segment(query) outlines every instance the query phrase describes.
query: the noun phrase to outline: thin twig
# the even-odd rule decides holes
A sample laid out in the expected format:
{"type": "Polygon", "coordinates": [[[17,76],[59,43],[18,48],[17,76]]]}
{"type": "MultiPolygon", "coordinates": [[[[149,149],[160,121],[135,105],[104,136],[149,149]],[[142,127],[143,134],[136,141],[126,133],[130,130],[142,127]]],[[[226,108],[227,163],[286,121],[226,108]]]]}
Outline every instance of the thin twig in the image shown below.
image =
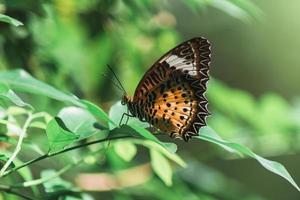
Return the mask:
{"type": "Polygon", "coordinates": [[[24,124],[18,139],[17,145],[13,153],[9,159],[4,165],[0,171],[0,176],[1,178],[4,174],[6,170],[11,164],[16,157],[19,152],[20,152],[24,137],[25,137],[27,129],[29,125],[33,118],[32,117],[32,113],[28,113],[28,117],[24,124]]]}
{"type": "Polygon", "coordinates": [[[57,152],[50,154],[46,154],[22,164],[22,165],[15,167],[7,171],[3,174],[3,178],[4,177],[15,171],[16,171],[27,166],[37,162],[41,160],[43,160],[57,155],[70,151],[87,146],[94,144],[100,143],[103,142],[110,140],[116,140],[121,139],[134,137],[130,135],[124,135],[126,136],[121,136],[109,138],[101,139],[96,140],[92,141],[82,144],[77,145],[72,147],[67,148],[57,152]]]}
{"type": "Polygon", "coordinates": [[[9,186],[4,185],[0,185],[0,191],[1,191],[17,196],[24,198],[22,199],[31,200],[36,200],[32,198],[25,195],[21,193],[19,193],[15,191],[9,186]]]}
{"type": "Polygon", "coordinates": [[[54,174],[50,176],[28,181],[18,184],[10,185],[11,188],[17,188],[30,187],[39,185],[51,180],[61,175],[70,169],[79,164],[84,163],[82,162],[86,157],[87,155],[89,156],[99,152],[102,149],[98,149],[98,150],[91,152],[84,156],[77,160],[73,161],[74,162],[64,167],[58,171],[54,174]]]}

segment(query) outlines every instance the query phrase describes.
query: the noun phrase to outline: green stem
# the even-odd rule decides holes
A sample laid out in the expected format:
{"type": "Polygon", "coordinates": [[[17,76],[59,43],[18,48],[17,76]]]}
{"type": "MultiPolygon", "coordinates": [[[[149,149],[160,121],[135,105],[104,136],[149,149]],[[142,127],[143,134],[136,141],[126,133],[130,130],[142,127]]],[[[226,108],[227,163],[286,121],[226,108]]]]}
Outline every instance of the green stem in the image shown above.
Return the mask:
{"type": "Polygon", "coordinates": [[[16,196],[22,197],[23,199],[30,200],[34,200],[34,199],[23,194],[19,193],[15,191],[9,186],[4,185],[0,185],[0,191],[3,191],[7,193],[12,194],[16,196]]]}
{"type": "MultiPolygon", "coordinates": [[[[79,164],[84,160],[86,156],[85,156],[80,159],[73,161],[74,162],[64,167],[51,176],[38,179],[24,182],[19,184],[12,185],[9,187],[14,188],[18,188],[29,187],[39,185],[44,183],[61,175],[70,169],[79,164]]],[[[95,154],[95,153],[99,152],[99,149],[88,154],[89,155],[95,154]]]]}
{"type": "Polygon", "coordinates": [[[18,139],[17,145],[13,153],[9,159],[4,165],[1,169],[0,172],[0,177],[2,177],[5,173],[6,170],[11,164],[16,157],[17,155],[21,150],[22,145],[24,137],[25,137],[27,129],[29,125],[33,118],[31,113],[28,113],[28,117],[26,121],[25,122],[18,139]]]}
{"type": "Polygon", "coordinates": [[[125,135],[125,136],[112,137],[110,138],[100,139],[92,141],[82,144],[77,145],[72,147],[67,148],[51,154],[46,154],[22,164],[23,165],[18,166],[6,171],[3,175],[2,177],[4,177],[10,174],[11,173],[16,171],[27,166],[37,162],[41,160],[42,160],[61,154],[70,151],[80,148],[88,146],[94,144],[101,143],[106,141],[122,139],[126,138],[130,138],[133,136],[129,135],[125,135]]]}

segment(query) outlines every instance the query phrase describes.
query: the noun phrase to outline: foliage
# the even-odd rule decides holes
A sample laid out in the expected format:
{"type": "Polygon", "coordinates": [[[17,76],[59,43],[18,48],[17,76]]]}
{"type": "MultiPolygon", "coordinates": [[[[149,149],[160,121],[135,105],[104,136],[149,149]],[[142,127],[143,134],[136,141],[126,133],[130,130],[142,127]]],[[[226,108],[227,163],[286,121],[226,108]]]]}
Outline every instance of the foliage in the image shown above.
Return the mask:
{"type": "Polygon", "coordinates": [[[165,136],[153,135],[147,124],[133,118],[129,119],[128,123],[119,126],[120,119],[126,108],[117,101],[119,92],[114,90],[112,74],[105,72],[105,65],[109,63],[124,82],[124,86],[132,93],[138,81],[153,61],[181,40],[181,35],[176,26],[176,4],[197,14],[218,10],[243,22],[260,21],[265,14],[249,0],[192,0],[172,2],[123,0],[119,1],[84,0],[50,1],[26,1],[10,0],[0,5],[0,13],[3,6],[6,15],[0,14],[0,69],[5,71],[0,72],[0,192],[0,199],[76,199],[118,199],[220,199],[265,199],[260,194],[256,194],[249,188],[207,165],[204,157],[241,160],[240,156],[254,158],[264,168],[282,177],[298,190],[297,184],[283,165],[255,154],[250,148],[265,156],[299,152],[300,128],[295,106],[290,104],[278,94],[270,93],[257,98],[244,91],[234,89],[215,79],[210,80],[207,94],[210,104],[210,109],[213,114],[208,121],[209,126],[200,130],[200,135],[187,145],[193,148],[185,150],[183,142],[172,140],[165,136]],[[193,149],[203,157],[197,159],[188,151],[193,149]],[[91,195],[89,191],[110,192],[91,195]],[[201,146],[207,147],[204,152],[199,153],[201,146]]]}
{"type": "Polygon", "coordinates": [[[19,26],[24,24],[23,23],[17,20],[6,15],[0,14],[0,21],[5,22],[11,24],[15,26],[19,26]]]}
{"type": "MultiPolygon", "coordinates": [[[[100,108],[94,107],[93,112],[89,111],[89,107],[84,105],[91,105],[86,100],[85,104],[77,103],[82,101],[72,95],[68,95],[54,88],[35,79],[23,71],[14,71],[10,72],[4,72],[0,74],[2,86],[10,87],[5,90],[11,93],[3,92],[3,100],[8,100],[12,103],[21,108],[26,104],[12,90],[24,92],[28,92],[55,98],[65,103],[72,103],[82,107],[86,110],[77,110],[81,107],[66,107],[61,109],[59,116],[45,121],[46,125],[38,127],[47,132],[49,150],[41,156],[19,166],[15,166],[11,165],[22,147],[25,134],[30,134],[25,132],[34,120],[39,117],[49,116],[47,114],[39,115],[38,113],[32,114],[32,109],[22,111],[28,116],[23,125],[18,128],[22,131],[14,133],[19,137],[16,149],[8,160],[4,159],[5,163],[0,171],[2,177],[10,175],[11,173],[24,167],[28,167],[33,163],[40,160],[78,148],[84,147],[95,143],[109,141],[115,139],[121,139],[125,137],[134,138],[125,140],[123,150],[115,150],[116,153],[127,162],[131,161],[137,150],[130,150],[134,152],[129,158],[123,155],[123,151],[128,151],[128,149],[135,149],[134,144],[140,144],[150,149],[151,163],[154,171],[168,186],[172,185],[172,168],[168,160],[169,159],[184,167],[185,163],[175,154],[174,150],[170,149],[170,144],[166,144],[160,141],[148,131],[140,126],[138,121],[132,121],[120,128],[114,127],[108,132],[108,136],[103,136],[102,132],[109,129],[100,130],[95,134],[95,128],[90,123],[97,123],[93,117],[94,109],[99,109],[97,112],[101,119],[106,119],[106,123],[111,121],[100,108]],[[80,145],[73,145],[83,139],[90,139],[97,135],[102,139],[95,142],[87,142],[80,145]],[[15,80],[21,80],[24,85],[14,84],[15,80]],[[76,115],[80,116],[80,120],[74,117],[78,111],[82,113],[76,115]],[[50,95],[53,93],[61,95],[50,95]],[[65,98],[56,98],[62,96],[65,98]]],[[[219,145],[227,150],[252,157],[256,159],[267,169],[285,178],[299,190],[297,185],[283,166],[276,162],[265,159],[255,154],[247,148],[239,144],[228,142],[223,140],[215,133],[207,133],[204,131],[199,138],[219,145]]],[[[49,178],[46,179],[40,178],[44,181],[30,180],[21,184],[25,187],[42,184],[49,185],[47,182],[59,176],[61,173],[55,173],[49,178]]],[[[117,119],[121,117],[120,114],[125,113],[125,108],[117,105],[119,108],[110,113],[111,118],[117,119]],[[114,115],[120,115],[116,118],[114,115]]],[[[7,124],[14,123],[4,118],[2,123],[7,124]]],[[[46,192],[55,192],[58,190],[49,189],[46,185],[46,192]]],[[[19,183],[13,183],[10,188],[18,187],[19,183]]],[[[118,142],[115,149],[118,149],[122,143],[118,142]]],[[[4,116],[9,115],[9,113],[5,113],[4,116]]],[[[5,154],[1,156],[5,159],[5,154]]]]}

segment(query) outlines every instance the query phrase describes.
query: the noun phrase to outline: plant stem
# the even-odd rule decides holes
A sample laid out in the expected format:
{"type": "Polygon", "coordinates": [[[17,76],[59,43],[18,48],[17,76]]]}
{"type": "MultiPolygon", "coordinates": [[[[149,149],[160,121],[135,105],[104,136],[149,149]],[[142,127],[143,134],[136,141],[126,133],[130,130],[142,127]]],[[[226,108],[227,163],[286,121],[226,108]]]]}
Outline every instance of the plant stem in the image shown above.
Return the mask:
{"type": "Polygon", "coordinates": [[[31,160],[19,166],[13,168],[5,172],[2,176],[3,177],[4,177],[15,171],[16,171],[22,168],[34,163],[57,155],[70,151],[80,148],[85,147],[90,145],[99,143],[111,140],[115,140],[127,138],[131,138],[133,136],[129,135],[125,135],[125,136],[112,137],[110,138],[100,139],[92,141],[82,144],[77,145],[72,147],[67,148],[51,154],[46,154],[39,157],[31,160]]]}
{"type": "Polygon", "coordinates": [[[24,137],[25,137],[27,129],[29,125],[33,118],[31,112],[30,114],[29,112],[28,117],[24,124],[22,129],[18,140],[17,145],[13,153],[9,159],[5,164],[0,171],[0,176],[1,178],[4,174],[6,170],[10,165],[16,157],[19,152],[20,152],[24,137]]]}
{"type": "MultiPolygon", "coordinates": [[[[64,167],[58,171],[54,174],[48,177],[45,177],[34,180],[27,181],[19,184],[12,185],[9,187],[14,188],[18,188],[29,187],[39,185],[44,183],[61,175],[70,169],[79,164],[84,163],[82,162],[86,157],[87,156],[83,156],[83,157],[77,160],[73,161],[74,162],[64,167]]],[[[101,150],[99,149],[97,150],[87,154],[88,155],[92,155],[99,152],[101,150]]]]}
{"type": "Polygon", "coordinates": [[[0,191],[4,191],[4,192],[18,196],[24,198],[22,199],[30,200],[34,200],[34,199],[23,194],[19,193],[15,191],[9,186],[4,185],[0,185],[0,191]]]}

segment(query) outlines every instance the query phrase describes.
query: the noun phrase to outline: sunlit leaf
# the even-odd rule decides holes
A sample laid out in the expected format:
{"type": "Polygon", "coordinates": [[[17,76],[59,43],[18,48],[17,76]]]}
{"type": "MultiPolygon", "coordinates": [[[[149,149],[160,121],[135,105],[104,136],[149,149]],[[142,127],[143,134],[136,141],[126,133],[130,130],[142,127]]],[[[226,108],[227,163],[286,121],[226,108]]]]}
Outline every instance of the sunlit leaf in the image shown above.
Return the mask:
{"type": "Polygon", "coordinates": [[[150,149],[151,163],[151,165],[154,171],[168,187],[172,185],[172,169],[169,162],[168,161],[161,153],[154,149],[150,149]]]}
{"type": "Polygon", "coordinates": [[[128,162],[132,160],[136,154],[137,153],[137,149],[136,147],[132,142],[128,141],[118,141],[114,143],[114,149],[117,154],[124,160],[128,162]]]}
{"type": "Polygon", "coordinates": [[[246,156],[251,157],[257,160],[263,167],[272,172],[284,178],[288,181],[299,191],[300,191],[300,189],[289,173],[283,165],[279,163],[274,161],[268,160],[258,155],[253,152],[248,148],[240,144],[231,142],[224,140],[219,137],[215,137],[211,134],[209,133],[214,132],[214,135],[217,135],[213,130],[208,127],[206,127],[201,129],[201,134],[199,137],[195,137],[197,138],[211,142],[220,146],[227,150],[228,148],[237,153],[246,156]]]}
{"type": "Polygon", "coordinates": [[[24,108],[15,106],[10,106],[6,111],[9,115],[14,115],[12,116],[21,115],[28,113],[28,112],[29,111],[24,108]]]}
{"type": "Polygon", "coordinates": [[[49,147],[49,154],[54,153],[73,143],[77,140],[79,136],[76,135],[68,130],[63,123],[61,119],[57,118],[53,118],[47,125],[47,126],[46,130],[48,139],[49,147]]]}
{"type": "Polygon", "coordinates": [[[65,94],[67,93],[62,92],[55,88],[34,78],[24,70],[14,70],[10,71],[2,72],[0,74],[0,83],[1,83],[16,91],[20,91],[25,92],[46,96],[66,103],[71,103],[75,105],[80,106],[82,107],[83,105],[78,99],[78,98],[73,95],[65,94]]]}
{"type": "Polygon", "coordinates": [[[23,107],[27,106],[32,109],[32,106],[30,104],[26,103],[12,90],[7,87],[3,84],[0,84],[0,98],[3,98],[8,100],[18,106],[23,107]]]}
{"type": "Polygon", "coordinates": [[[0,14],[0,21],[5,22],[11,24],[15,26],[19,26],[24,24],[23,23],[13,18],[3,14],[0,14]]]}
{"type": "Polygon", "coordinates": [[[148,140],[142,140],[132,139],[130,140],[136,144],[139,144],[144,146],[150,149],[154,149],[162,154],[166,157],[179,165],[183,167],[186,167],[187,165],[177,154],[173,153],[168,150],[163,146],[155,142],[148,140]]]}
{"type": "MultiPolygon", "coordinates": [[[[119,123],[120,123],[122,115],[125,113],[127,113],[127,106],[123,105],[121,105],[121,101],[118,101],[118,102],[111,106],[110,110],[109,111],[109,118],[115,123],[109,123],[109,126],[111,130],[114,128],[116,128],[119,123]]],[[[145,127],[145,128],[149,126],[149,124],[144,122],[142,122],[138,119],[134,117],[129,117],[128,119],[128,123],[126,124],[135,124],[141,127],[145,127]]],[[[127,119],[127,116],[125,116],[122,120],[122,124],[126,123],[127,119]]]]}
{"type": "Polygon", "coordinates": [[[161,142],[150,132],[142,127],[138,126],[140,125],[132,124],[130,124],[128,125],[143,137],[152,141],[154,141],[160,144],[161,142]]]}
{"type": "Polygon", "coordinates": [[[22,131],[22,129],[20,125],[21,124],[17,124],[19,123],[17,122],[15,117],[10,115],[9,117],[8,115],[8,122],[6,128],[7,126],[7,135],[13,136],[17,136],[21,135],[22,131]]]}
{"type": "Polygon", "coordinates": [[[80,137],[79,139],[82,139],[90,136],[94,134],[98,131],[94,126],[94,123],[96,123],[96,119],[95,118],[91,113],[86,110],[82,108],[71,106],[73,107],[66,107],[61,110],[58,114],[58,117],[61,118],[64,123],[69,130],[74,133],[80,137]]]}
{"type": "Polygon", "coordinates": [[[176,144],[174,143],[170,143],[164,142],[163,144],[165,145],[163,145],[167,150],[168,148],[168,151],[174,154],[176,153],[178,148],[176,144]]]}
{"type": "Polygon", "coordinates": [[[79,101],[83,104],[85,108],[97,118],[102,120],[106,122],[109,122],[114,124],[114,123],[102,109],[96,105],[90,102],[85,100],[84,100],[79,101]]]}

